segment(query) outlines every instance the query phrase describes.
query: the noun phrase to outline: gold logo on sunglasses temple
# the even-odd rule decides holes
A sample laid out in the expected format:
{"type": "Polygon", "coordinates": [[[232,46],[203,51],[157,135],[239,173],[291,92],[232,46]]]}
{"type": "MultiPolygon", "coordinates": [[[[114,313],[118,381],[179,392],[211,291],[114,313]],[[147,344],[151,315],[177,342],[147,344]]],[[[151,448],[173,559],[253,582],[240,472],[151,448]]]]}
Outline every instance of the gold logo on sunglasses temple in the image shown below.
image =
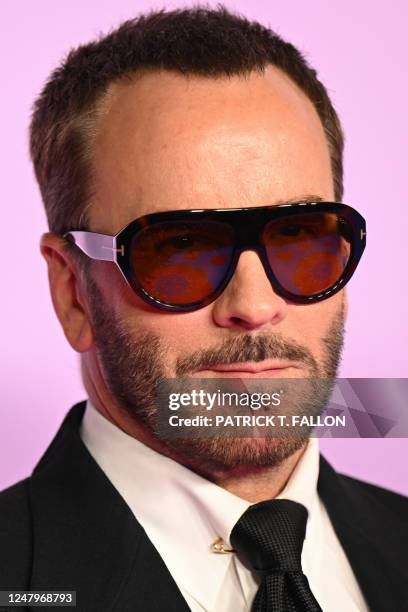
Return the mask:
{"type": "Polygon", "coordinates": [[[106,249],[119,253],[123,257],[125,254],[125,246],[122,244],[120,248],[109,247],[104,245],[101,246],[101,248],[106,249]]]}

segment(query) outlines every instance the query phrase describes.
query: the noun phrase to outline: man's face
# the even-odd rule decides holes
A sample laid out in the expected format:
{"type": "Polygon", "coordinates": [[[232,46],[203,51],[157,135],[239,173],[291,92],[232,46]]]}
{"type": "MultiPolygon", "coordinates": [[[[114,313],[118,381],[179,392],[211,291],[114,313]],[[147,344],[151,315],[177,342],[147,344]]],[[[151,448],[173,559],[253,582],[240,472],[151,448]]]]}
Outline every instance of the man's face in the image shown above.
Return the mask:
{"type": "MultiPolygon", "coordinates": [[[[254,73],[248,78],[237,77],[217,79],[186,77],[168,72],[146,74],[133,81],[112,87],[99,122],[94,151],[94,194],[89,210],[90,230],[114,235],[133,219],[149,213],[189,208],[194,209],[252,207],[317,197],[334,202],[333,184],[328,147],[320,120],[312,104],[290,79],[273,66],[262,75],[254,73]]],[[[154,428],[153,387],[157,377],[193,376],[216,377],[238,375],[249,377],[286,377],[335,376],[341,348],[345,306],[344,290],[322,302],[309,305],[290,303],[275,293],[267,278],[259,257],[253,250],[241,254],[233,279],[218,299],[202,309],[187,314],[160,311],[148,305],[133,293],[115,266],[94,261],[89,295],[95,346],[85,355],[84,365],[95,386],[104,384],[115,403],[148,429],[154,428]]],[[[295,450],[296,446],[273,440],[267,444],[254,440],[237,442],[232,453],[205,443],[196,448],[202,462],[226,467],[227,453],[231,463],[276,464],[295,450]]],[[[174,441],[174,453],[188,454],[190,446],[174,441]]]]}

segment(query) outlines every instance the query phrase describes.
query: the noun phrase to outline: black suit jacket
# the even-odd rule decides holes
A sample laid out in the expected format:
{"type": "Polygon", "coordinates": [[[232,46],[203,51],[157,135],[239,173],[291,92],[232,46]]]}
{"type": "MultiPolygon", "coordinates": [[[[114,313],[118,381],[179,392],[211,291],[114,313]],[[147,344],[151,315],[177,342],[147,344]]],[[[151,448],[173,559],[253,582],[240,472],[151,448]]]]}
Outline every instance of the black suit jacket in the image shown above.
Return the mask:
{"type": "MultiPolygon", "coordinates": [[[[0,493],[0,590],[77,590],[77,610],[84,612],[188,612],[189,608],[163,561],[129,508],[88,452],[79,435],[79,428],[86,402],[81,402],[70,410],[54,439],[30,477],[0,493]]],[[[321,457],[318,488],[336,532],[347,555],[368,604],[372,612],[408,612],[408,498],[372,485],[336,473],[325,459],[321,457]]]]}

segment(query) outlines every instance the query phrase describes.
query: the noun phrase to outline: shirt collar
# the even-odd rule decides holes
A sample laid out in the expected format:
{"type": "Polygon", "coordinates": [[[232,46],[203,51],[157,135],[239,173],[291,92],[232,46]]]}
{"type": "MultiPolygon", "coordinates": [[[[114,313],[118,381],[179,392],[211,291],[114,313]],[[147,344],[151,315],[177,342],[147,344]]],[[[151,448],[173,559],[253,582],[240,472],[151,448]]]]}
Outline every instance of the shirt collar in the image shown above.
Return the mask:
{"type": "MultiPolygon", "coordinates": [[[[175,461],[153,450],[127,434],[100,414],[88,400],[81,428],[81,436],[91,454],[135,515],[166,564],[175,581],[208,609],[213,609],[233,557],[227,554],[216,554],[211,551],[211,543],[220,537],[229,545],[229,535],[234,525],[251,504],[193,472],[175,461]]],[[[285,487],[277,497],[291,499],[303,504],[310,514],[315,499],[319,465],[318,440],[311,438],[306,449],[291,475],[285,487]]]]}

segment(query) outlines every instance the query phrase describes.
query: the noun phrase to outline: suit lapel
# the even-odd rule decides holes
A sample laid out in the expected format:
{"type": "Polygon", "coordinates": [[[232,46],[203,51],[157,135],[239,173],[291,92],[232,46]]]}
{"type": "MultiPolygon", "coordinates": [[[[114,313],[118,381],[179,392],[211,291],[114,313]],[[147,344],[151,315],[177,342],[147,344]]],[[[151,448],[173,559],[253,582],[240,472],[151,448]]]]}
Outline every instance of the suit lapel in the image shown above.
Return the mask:
{"type": "Polygon", "coordinates": [[[402,546],[395,535],[398,526],[390,521],[387,509],[377,503],[374,496],[368,496],[357,482],[336,473],[326,460],[321,455],[318,486],[319,494],[326,508],[334,528],[346,554],[371,612],[383,612],[387,610],[405,610],[407,605],[407,583],[404,565],[398,559],[402,546]]]}
{"type": "Polygon", "coordinates": [[[165,609],[172,612],[188,612],[189,608],[163,561],[126,504],[88,452],[79,435],[79,426],[86,406],[84,402],[73,407],[66,417],[58,433],[34,471],[30,481],[30,497],[33,519],[33,568],[30,588],[38,590],[76,590],[78,610],[89,612],[104,610],[127,612],[138,610],[149,612],[165,609]]]}

